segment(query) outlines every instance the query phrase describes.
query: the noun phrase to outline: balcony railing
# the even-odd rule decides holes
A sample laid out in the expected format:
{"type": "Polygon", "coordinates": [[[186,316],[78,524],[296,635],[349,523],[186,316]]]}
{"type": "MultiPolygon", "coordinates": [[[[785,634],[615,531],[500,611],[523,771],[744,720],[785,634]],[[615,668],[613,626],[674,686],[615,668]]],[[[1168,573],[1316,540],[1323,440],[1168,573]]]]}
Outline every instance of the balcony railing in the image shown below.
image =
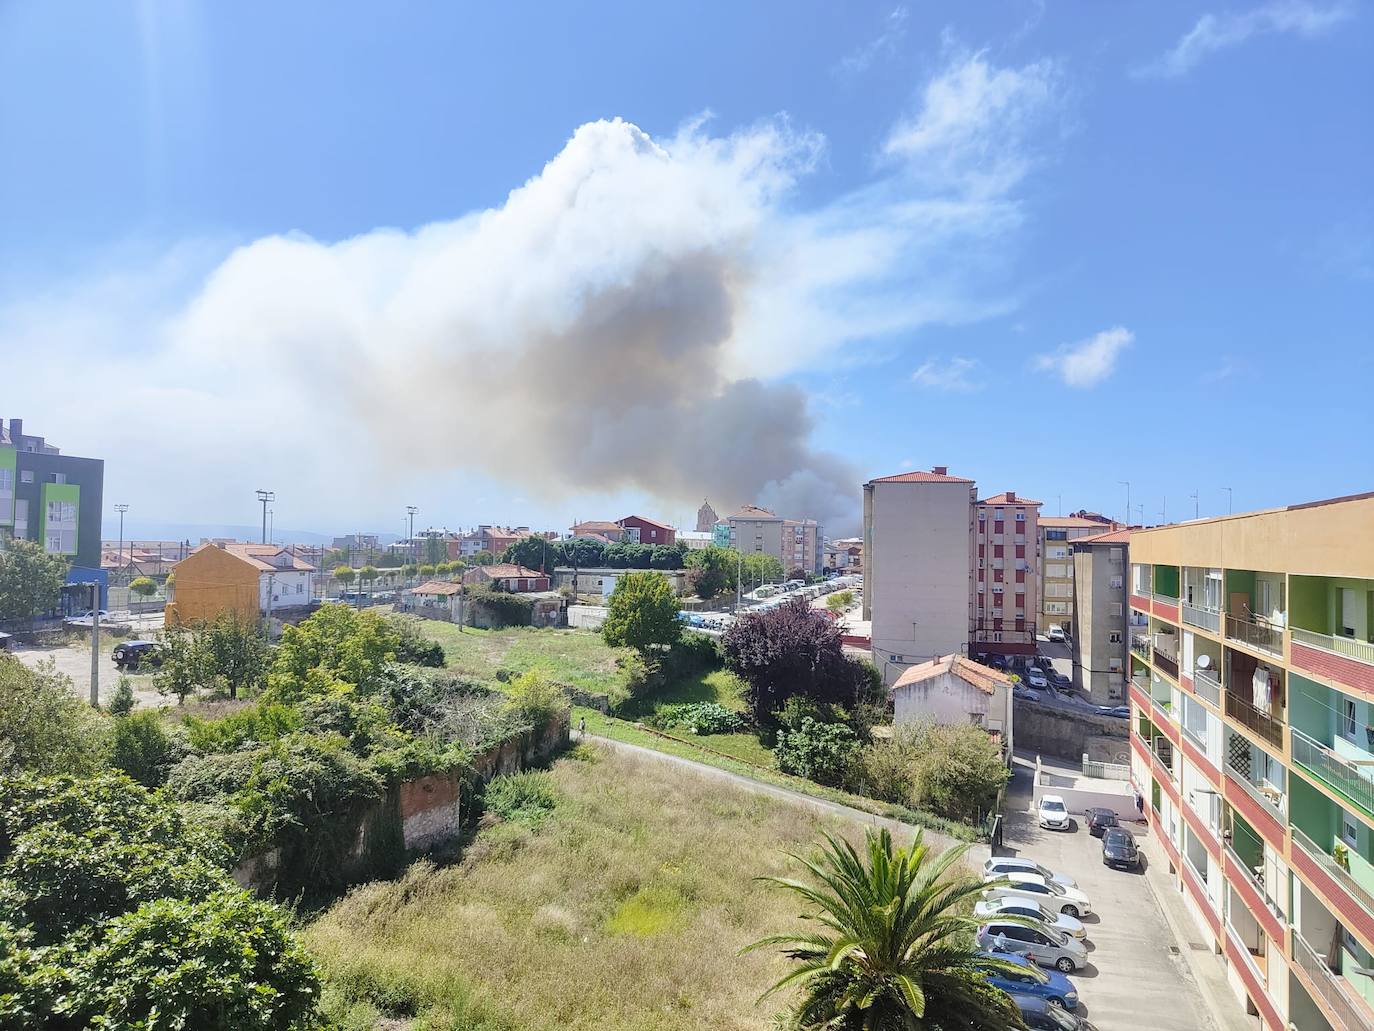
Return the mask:
{"type": "Polygon", "coordinates": [[[1153,651],[1152,661],[1157,668],[1177,681],[1178,675],[1178,665],[1176,657],[1165,653],[1162,649],[1155,647],[1153,651]]]}
{"type": "Polygon", "coordinates": [[[1170,773],[1174,773],[1174,752],[1172,743],[1168,738],[1158,737],[1153,740],[1153,750],[1155,755],[1170,773]]]}
{"type": "Polygon", "coordinates": [[[1150,638],[1146,635],[1133,635],[1131,639],[1131,651],[1139,657],[1147,661],[1151,659],[1151,645],[1150,638]]]}
{"type": "Polygon", "coordinates": [[[1262,873],[1258,873],[1253,869],[1241,858],[1228,841],[1225,845],[1225,849],[1233,866],[1242,873],[1243,877],[1259,895],[1273,915],[1282,923],[1287,923],[1286,916],[1266,888],[1262,877],[1262,873]]]}
{"type": "Polygon", "coordinates": [[[1189,603],[1185,602],[1181,605],[1183,622],[1216,633],[1220,633],[1220,612],[1195,606],[1189,603]]]}
{"type": "Polygon", "coordinates": [[[1291,728],[1293,761],[1374,818],[1374,781],[1361,774],[1362,768],[1374,778],[1374,760],[1364,764],[1358,764],[1336,753],[1297,728],[1291,728]]]}
{"type": "Polygon", "coordinates": [[[1319,633],[1295,627],[1290,631],[1295,641],[1332,652],[1374,666],[1374,643],[1367,642],[1354,638],[1319,633]]]}
{"type": "Polygon", "coordinates": [[[1262,620],[1244,618],[1232,615],[1226,615],[1226,638],[1239,641],[1251,647],[1278,655],[1283,654],[1283,628],[1262,620]]]}
{"type": "Polygon", "coordinates": [[[1340,863],[1326,850],[1322,848],[1294,824],[1291,829],[1294,844],[1328,875],[1340,885],[1348,894],[1374,918],[1374,895],[1361,885],[1346,867],[1340,863]]]}
{"type": "Polygon", "coordinates": [[[1221,709],[1221,687],[1220,678],[1214,670],[1200,669],[1194,669],[1193,680],[1195,693],[1215,706],[1221,709]]]}
{"type": "Polygon", "coordinates": [[[1286,802],[1283,795],[1275,789],[1267,785],[1263,788],[1250,780],[1248,776],[1227,763],[1226,772],[1231,779],[1246,791],[1251,798],[1278,816],[1281,822],[1286,820],[1286,802]]]}
{"type": "Polygon", "coordinates": [[[1229,691],[1225,693],[1225,715],[1245,726],[1277,747],[1282,748],[1283,742],[1283,723],[1236,694],[1229,691]]]}
{"type": "Polygon", "coordinates": [[[1305,973],[1309,982],[1317,989],[1329,1011],[1337,1017],[1337,1031],[1367,1031],[1374,1026],[1374,1014],[1350,987],[1341,976],[1330,969],[1324,955],[1318,952],[1295,928],[1293,932],[1293,954],[1299,966],[1305,973]]]}

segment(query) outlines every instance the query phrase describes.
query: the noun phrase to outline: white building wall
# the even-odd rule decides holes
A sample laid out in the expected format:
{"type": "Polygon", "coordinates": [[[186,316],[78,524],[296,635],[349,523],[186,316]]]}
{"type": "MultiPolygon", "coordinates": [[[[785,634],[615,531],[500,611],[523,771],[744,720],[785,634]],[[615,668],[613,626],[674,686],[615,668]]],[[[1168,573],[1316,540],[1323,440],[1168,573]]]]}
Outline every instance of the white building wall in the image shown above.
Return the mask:
{"type": "Polygon", "coordinates": [[[311,598],[311,575],[309,571],[282,570],[271,573],[264,572],[259,575],[259,606],[262,611],[269,610],[269,582],[271,585],[271,609],[309,605],[311,598]]]}
{"type": "Polygon", "coordinates": [[[925,720],[944,725],[975,723],[974,714],[979,714],[983,727],[1000,732],[1009,739],[1011,732],[1011,692],[1000,687],[991,696],[952,673],[946,673],[920,683],[905,686],[894,691],[894,725],[925,720]]]}
{"type": "Polygon", "coordinates": [[[970,483],[889,483],[875,482],[872,486],[872,558],[865,572],[866,599],[871,608],[873,658],[888,684],[906,667],[940,655],[964,652],[967,643],[972,561],[972,515],[970,483]]]}

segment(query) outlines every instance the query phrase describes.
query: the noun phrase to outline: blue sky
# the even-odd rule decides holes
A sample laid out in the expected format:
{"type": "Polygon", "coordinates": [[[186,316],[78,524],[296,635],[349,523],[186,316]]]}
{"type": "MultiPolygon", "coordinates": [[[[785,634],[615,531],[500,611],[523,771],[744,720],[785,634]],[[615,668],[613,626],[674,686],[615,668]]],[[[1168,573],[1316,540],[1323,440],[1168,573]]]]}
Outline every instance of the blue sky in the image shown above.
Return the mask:
{"type": "Polygon", "coordinates": [[[360,4],[0,5],[0,334],[6,358],[2,408],[71,451],[107,458],[107,498],[155,521],[253,522],[255,487],[278,490],[277,524],[329,531],[398,527],[406,503],[437,524],[506,521],[555,526],[635,509],[681,522],[706,492],[720,511],[756,498],[849,530],[863,478],[932,464],[1057,505],[1123,513],[1126,478],[1146,520],[1223,511],[1232,486],[1236,511],[1367,490],[1374,471],[1366,443],[1374,378],[1374,14],[1340,0],[1270,0],[1222,4],[866,4],[536,5],[360,4]]]}

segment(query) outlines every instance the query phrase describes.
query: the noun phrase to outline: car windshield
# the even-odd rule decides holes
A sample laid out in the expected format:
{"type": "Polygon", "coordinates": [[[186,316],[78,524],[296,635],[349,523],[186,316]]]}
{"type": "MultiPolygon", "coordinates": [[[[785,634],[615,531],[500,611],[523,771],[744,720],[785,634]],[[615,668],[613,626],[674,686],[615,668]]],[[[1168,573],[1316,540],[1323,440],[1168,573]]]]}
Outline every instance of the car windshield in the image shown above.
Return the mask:
{"type": "Polygon", "coordinates": [[[1108,845],[1124,847],[1130,844],[1132,840],[1129,834],[1123,831],[1115,830],[1107,833],[1104,840],[1108,845]]]}
{"type": "Polygon", "coordinates": [[[1052,881],[1045,881],[1046,885],[1050,891],[1057,895],[1061,896],[1065,894],[1064,888],[1052,881]]]}
{"type": "Polygon", "coordinates": [[[1041,807],[1047,811],[1056,812],[1062,812],[1066,811],[1065,805],[1062,801],[1054,800],[1044,800],[1041,807]]]}
{"type": "Polygon", "coordinates": [[[1079,1024],[1077,1019],[1057,1006],[1050,1005],[1046,1010],[1056,1027],[1065,1031],[1077,1031],[1079,1024]]]}

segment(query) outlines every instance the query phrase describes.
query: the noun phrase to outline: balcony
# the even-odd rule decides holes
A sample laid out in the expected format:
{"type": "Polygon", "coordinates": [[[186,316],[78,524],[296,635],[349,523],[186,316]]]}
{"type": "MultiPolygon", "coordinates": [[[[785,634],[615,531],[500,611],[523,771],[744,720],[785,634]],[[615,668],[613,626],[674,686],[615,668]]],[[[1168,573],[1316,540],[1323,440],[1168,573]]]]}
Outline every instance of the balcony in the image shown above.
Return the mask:
{"type": "Polygon", "coordinates": [[[1226,615],[1226,635],[1228,639],[1238,641],[1254,649],[1265,651],[1277,656],[1283,656],[1283,628],[1254,617],[1248,618],[1231,615],[1226,615]]]}
{"type": "Polygon", "coordinates": [[[1292,727],[1292,761],[1374,819],[1374,777],[1374,759],[1358,762],[1339,755],[1302,731],[1292,727]]]}
{"type": "Polygon", "coordinates": [[[1316,865],[1333,880],[1357,903],[1372,916],[1374,916],[1374,895],[1357,880],[1346,864],[1339,862],[1326,850],[1322,848],[1310,837],[1294,824],[1291,829],[1293,843],[1316,865]]]}
{"type": "Polygon", "coordinates": [[[1331,969],[1324,955],[1316,950],[1295,928],[1293,932],[1293,957],[1309,983],[1317,990],[1329,1013],[1336,1016],[1337,1031],[1367,1031],[1374,1026],[1374,1016],[1363,999],[1352,989],[1344,977],[1331,969]]]}
{"type": "Polygon", "coordinates": [[[1174,771],[1174,750],[1172,742],[1168,739],[1163,737],[1156,737],[1152,743],[1152,750],[1155,756],[1165,768],[1172,778],[1174,771]]]}
{"type": "Polygon", "coordinates": [[[1193,676],[1194,689],[1196,694],[1216,707],[1221,709],[1221,687],[1220,678],[1214,670],[1195,669],[1193,676]]]}
{"type": "Polygon", "coordinates": [[[1294,641],[1370,665],[1374,665],[1374,644],[1351,637],[1324,634],[1295,627],[1290,630],[1294,641]]]}
{"type": "MultiPolygon", "coordinates": [[[[1250,798],[1261,805],[1266,812],[1277,818],[1280,825],[1286,825],[1286,804],[1283,792],[1267,782],[1256,783],[1245,773],[1239,770],[1228,760],[1225,772],[1230,779],[1241,787],[1250,798]]],[[[1282,826],[1276,829],[1281,833],[1282,826]]]]}
{"type": "Polygon", "coordinates": [[[1134,634],[1131,639],[1131,651],[1139,657],[1147,661],[1151,660],[1151,644],[1149,636],[1144,634],[1134,634]]]}
{"type": "Polygon", "coordinates": [[[1200,607],[1185,602],[1181,604],[1182,618],[1184,623],[1215,633],[1220,633],[1220,624],[1221,616],[1220,612],[1200,607]]]}
{"type": "MultiPolygon", "coordinates": [[[[1232,842],[1228,840],[1224,845],[1224,849],[1230,861],[1230,868],[1239,872],[1244,880],[1257,894],[1263,902],[1270,915],[1282,925],[1286,925],[1289,919],[1274,899],[1270,891],[1266,889],[1263,877],[1263,865],[1254,868],[1242,858],[1233,847],[1232,842]]],[[[1265,925],[1267,933],[1271,933],[1271,925],[1265,925]]]]}
{"type": "Polygon", "coordinates": [[[1225,715],[1246,727],[1279,749],[1283,748],[1283,723],[1236,694],[1228,691],[1225,695],[1225,715]]]}
{"type": "Polygon", "coordinates": [[[1162,648],[1154,648],[1152,660],[1156,668],[1168,675],[1177,681],[1179,669],[1176,656],[1169,655],[1162,648]]]}

